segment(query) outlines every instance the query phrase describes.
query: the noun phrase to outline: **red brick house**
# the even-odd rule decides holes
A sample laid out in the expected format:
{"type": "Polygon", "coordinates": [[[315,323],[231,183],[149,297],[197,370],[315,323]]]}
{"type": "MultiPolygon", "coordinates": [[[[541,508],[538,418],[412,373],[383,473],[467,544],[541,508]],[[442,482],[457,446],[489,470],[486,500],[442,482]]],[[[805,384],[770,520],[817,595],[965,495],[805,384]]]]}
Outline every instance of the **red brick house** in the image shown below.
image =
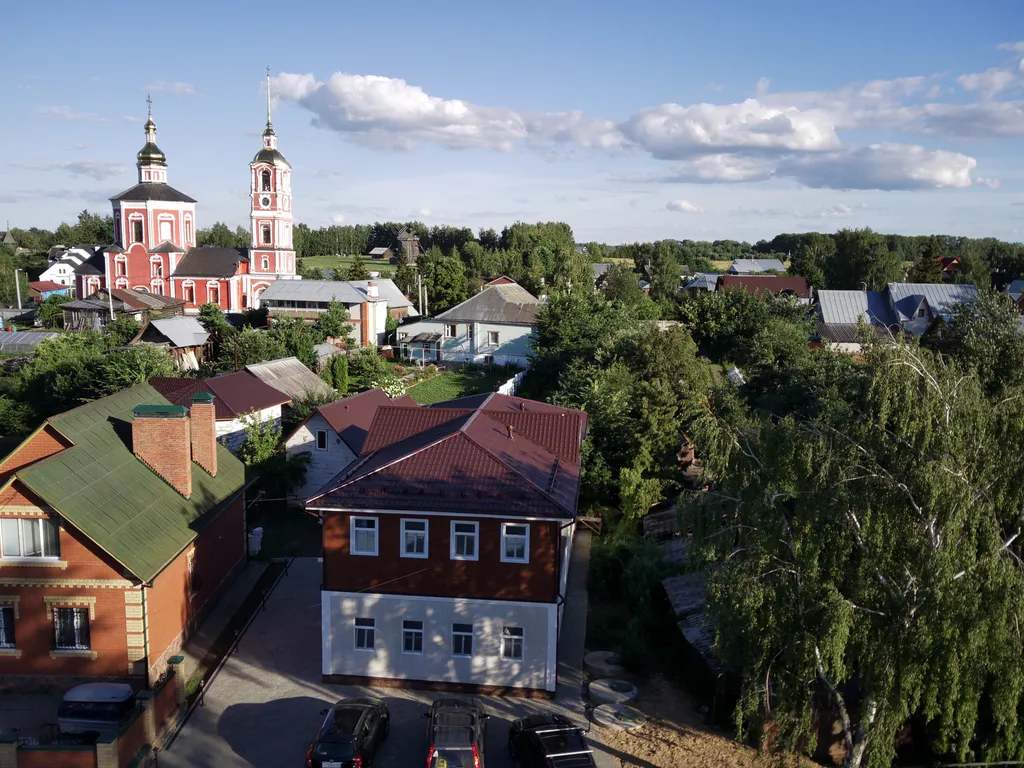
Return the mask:
{"type": "Polygon", "coordinates": [[[778,296],[792,296],[806,303],[810,301],[810,292],[805,278],[797,276],[747,275],[721,275],[717,280],[716,290],[720,293],[727,290],[742,290],[757,296],[769,295],[778,296]]]}
{"type": "Polygon", "coordinates": [[[552,693],[555,689],[558,635],[576,515],[580,477],[580,449],[587,423],[586,413],[514,397],[489,393],[425,407],[379,405],[357,459],[305,505],[323,519],[322,670],[325,681],[382,684],[428,683],[443,688],[552,693]]]}
{"type": "Polygon", "coordinates": [[[142,384],[50,418],[0,463],[0,681],[0,686],[67,684],[93,679],[118,679],[143,687],[157,680],[215,599],[245,563],[245,475],[243,465],[215,441],[214,396],[197,393],[189,408],[171,405],[150,386],[142,384]]]}

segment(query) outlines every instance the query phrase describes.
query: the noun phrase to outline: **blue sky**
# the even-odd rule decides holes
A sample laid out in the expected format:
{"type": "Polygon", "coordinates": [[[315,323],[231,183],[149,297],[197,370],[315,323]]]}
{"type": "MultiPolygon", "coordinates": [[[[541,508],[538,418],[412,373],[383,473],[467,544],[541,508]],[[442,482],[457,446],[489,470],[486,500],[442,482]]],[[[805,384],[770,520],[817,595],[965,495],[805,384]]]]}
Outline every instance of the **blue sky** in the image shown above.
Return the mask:
{"type": "Polygon", "coordinates": [[[271,65],[279,147],[292,164],[295,218],[312,225],[415,219],[434,224],[497,228],[517,220],[569,221],[579,241],[619,242],[667,238],[755,240],[782,232],[869,226],[883,232],[954,234],[1024,240],[1024,4],[1017,2],[722,2],[711,4],[652,2],[446,2],[199,3],[186,0],[166,7],[114,2],[17,3],[5,11],[5,75],[0,83],[5,118],[0,125],[0,225],[52,227],[84,208],[109,212],[108,197],[135,183],[135,154],[142,145],[146,95],[151,92],[159,144],[169,157],[169,183],[197,199],[199,223],[248,224],[247,173],[265,121],[264,68],[271,65]]]}

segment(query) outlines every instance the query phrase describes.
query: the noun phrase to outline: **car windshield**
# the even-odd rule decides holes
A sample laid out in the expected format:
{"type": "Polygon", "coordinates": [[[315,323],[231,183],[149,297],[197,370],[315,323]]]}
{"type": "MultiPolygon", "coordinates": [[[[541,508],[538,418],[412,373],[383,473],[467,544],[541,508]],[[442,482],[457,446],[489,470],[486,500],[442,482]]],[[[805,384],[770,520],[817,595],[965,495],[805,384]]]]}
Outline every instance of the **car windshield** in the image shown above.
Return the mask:
{"type": "Polygon", "coordinates": [[[541,735],[541,740],[548,754],[555,754],[568,752],[585,751],[587,747],[580,733],[575,730],[567,730],[567,731],[548,733],[541,735]]]}
{"type": "Polygon", "coordinates": [[[448,749],[434,750],[429,764],[429,768],[474,768],[474,762],[473,751],[470,747],[466,749],[448,749]]]}
{"type": "Polygon", "coordinates": [[[350,739],[343,741],[336,741],[322,740],[317,743],[313,750],[313,755],[322,761],[345,761],[353,759],[356,753],[355,746],[352,741],[350,739]]]}

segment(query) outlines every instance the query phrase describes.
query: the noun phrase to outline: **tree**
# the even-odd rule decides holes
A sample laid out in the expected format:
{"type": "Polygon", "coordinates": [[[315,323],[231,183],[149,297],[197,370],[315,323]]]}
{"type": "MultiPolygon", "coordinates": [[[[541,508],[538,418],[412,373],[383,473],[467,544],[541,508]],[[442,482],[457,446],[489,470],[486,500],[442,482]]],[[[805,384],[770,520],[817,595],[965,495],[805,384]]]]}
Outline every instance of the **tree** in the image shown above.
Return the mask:
{"type": "Polygon", "coordinates": [[[836,250],[823,264],[825,283],[829,289],[859,290],[865,284],[867,290],[882,290],[889,282],[902,282],[905,276],[902,258],[899,253],[889,250],[885,236],[876,233],[869,229],[852,230],[844,229],[834,235],[836,250]]]}
{"type": "Polygon", "coordinates": [[[222,222],[216,222],[208,229],[200,229],[196,231],[196,245],[201,246],[209,245],[214,247],[235,248],[241,248],[250,244],[250,233],[241,227],[232,231],[228,225],[222,222]]]}
{"type": "Polygon", "coordinates": [[[791,747],[813,733],[811,709],[819,691],[838,711],[850,766],[891,766],[898,732],[915,717],[936,754],[956,761],[1022,758],[1024,751],[1020,714],[1024,699],[1024,648],[1019,640],[1019,618],[1024,607],[1024,571],[1020,566],[1024,484],[1015,463],[1003,458],[1024,452],[1024,399],[989,400],[975,374],[908,343],[870,346],[867,371],[851,365],[842,397],[822,394],[820,411],[811,418],[795,415],[737,423],[719,419],[717,437],[695,432],[695,440],[716,439],[730,447],[712,470],[720,480],[712,497],[689,510],[707,563],[709,615],[717,631],[717,649],[725,664],[743,670],[744,690],[736,713],[740,732],[763,711],[771,711],[781,747],[791,747]]]}
{"type": "Polygon", "coordinates": [[[394,282],[401,292],[408,297],[413,295],[417,290],[417,280],[418,274],[415,266],[409,263],[403,251],[398,258],[394,278],[394,282]]]}
{"type": "Polygon", "coordinates": [[[836,247],[835,241],[831,236],[817,233],[809,233],[801,238],[790,260],[789,274],[804,277],[811,286],[821,289],[825,286],[824,264],[835,255],[836,247]]]}
{"type": "Polygon", "coordinates": [[[104,329],[106,334],[105,341],[107,346],[111,348],[122,347],[128,345],[138,334],[140,327],[138,323],[132,318],[126,315],[122,315],[107,323],[104,329]]]}
{"type": "Polygon", "coordinates": [[[344,354],[338,354],[330,358],[329,367],[333,386],[341,396],[347,395],[349,390],[349,374],[348,357],[344,354]]]}
{"type": "Polygon", "coordinates": [[[349,314],[345,306],[333,299],[329,304],[328,309],[320,314],[315,324],[318,335],[323,339],[342,339],[346,347],[351,346],[353,333],[352,325],[349,321],[349,314]]]}
{"type": "Polygon", "coordinates": [[[689,328],[702,354],[715,361],[745,362],[741,347],[745,340],[754,337],[768,323],[768,311],[766,302],[743,290],[729,290],[721,292],[698,291],[696,295],[685,297],[679,305],[679,314],[682,320],[689,328]]]}
{"type": "Polygon", "coordinates": [[[96,396],[105,396],[148,381],[153,377],[174,375],[175,371],[173,363],[167,351],[147,343],[127,348],[114,349],[103,355],[95,369],[93,385],[96,396]]]}
{"type": "Polygon", "coordinates": [[[941,283],[943,278],[942,260],[942,252],[937,237],[931,237],[925,249],[909,273],[908,280],[915,283],[941,283]]]}
{"type": "Polygon", "coordinates": [[[349,268],[346,275],[346,279],[350,281],[354,281],[369,280],[369,272],[365,264],[361,258],[356,258],[352,263],[349,268]]]}
{"type": "Polygon", "coordinates": [[[17,275],[17,285],[15,281],[15,265],[13,256],[5,252],[0,252],[0,305],[13,306],[17,304],[19,291],[23,304],[28,299],[28,277],[23,273],[17,275]]]}
{"type": "Polygon", "coordinates": [[[435,315],[448,309],[464,301],[468,296],[468,280],[465,273],[465,269],[460,259],[452,256],[439,258],[432,263],[427,282],[429,290],[429,311],[435,315]]]}
{"type": "Polygon", "coordinates": [[[63,324],[63,312],[62,305],[72,299],[68,296],[54,295],[43,301],[36,309],[36,317],[44,327],[52,328],[63,324]]]}
{"type": "Polygon", "coordinates": [[[555,257],[556,263],[553,275],[553,284],[556,289],[571,291],[593,291],[593,270],[592,263],[589,258],[574,247],[563,246],[557,253],[555,257]]]}
{"type": "Polygon", "coordinates": [[[638,275],[623,264],[615,262],[610,265],[604,276],[603,290],[604,294],[609,301],[620,306],[633,308],[642,319],[656,319],[660,313],[659,309],[640,286],[638,275]]]}
{"type": "Polygon", "coordinates": [[[220,338],[229,333],[233,330],[224,313],[216,303],[209,302],[200,305],[197,319],[203,326],[207,332],[220,338]]]}
{"type": "Polygon", "coordinates": [[[976,372],[987,394],[992,397],[1008,397],[1013,392],[1024,389],[1024,336],[1020,331],[1021,314],[1008,296],[992,292],[981,293],[977,302],[952,305],[948,322],[940,324],[934,342],[934,348],[976,372]]]}
{"type": "Polygon", "coordinates": [[[308,323],[303,320],[282,317],[276,319],[273,325],[267,332],[270,337],[278,342],[285,349],[285,356],[294,356],[311,370],[315,370],[317,366],[316,344],[323,342],[324,338],[321,333],[318,325],[308,323]]]}
{"type": "Polygon", "coordinates": [[[249,364],[259,363],[288,356],[287,350],[280,340],[268,332],[246,327],[241,330],[238,334],[233,334],[228,343],[222,344],[216,363],[217,369],[224,372],[239,370],[249,364]]]}

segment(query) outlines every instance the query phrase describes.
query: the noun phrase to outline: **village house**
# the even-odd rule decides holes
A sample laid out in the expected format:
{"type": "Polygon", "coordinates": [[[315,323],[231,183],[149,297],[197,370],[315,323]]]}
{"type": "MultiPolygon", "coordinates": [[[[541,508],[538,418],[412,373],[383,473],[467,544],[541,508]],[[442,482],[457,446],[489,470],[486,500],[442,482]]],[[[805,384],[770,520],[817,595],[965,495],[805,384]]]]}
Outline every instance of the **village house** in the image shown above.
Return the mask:
{"type": "Polygon", "coordinates": [[[754,275],[775,272],[783,274],[787,271],[782,261],[776,258],[743,258],[741,259],[735,259],[728,269],[728,273],[734,275],[754,275]]]}
{"type": "Polygon", "coordinates": [[[206,359],[210,350],[209,334],[195,317],[187,316],[177,316],[168,318],[154,319],[145,326],[138,339],[143,342],[163,346],[167,349],[177,369],[185,371],[196,371],[206,359]]]}
{"type": "Polygon", "coordinates": [[[542,302],[516,283],[496,285],[485,289],[458,305],[429,319],[402,325],[396,334],[402,357],[419,362],[460,362],[528,366],[531,352],[530,344],[542,302]]]}
{"type": "Polygon", "coordinates": [[[348,321],[352,324],[354,341],[357,346],[376,346],[384,343],[388,316],[397,320],[420,315],[391,279],[372,279],[365,281],[343,281],[299,280],[278,282],[264,292],[263,300],[271,319],[281,317],[314,321],[336,301],[348,311],[348,321]]]}
{"type": "Polygon", "coordinates": [[[246,439],[244,430],[247,419],[254,418],[280,426],[283,407],[291,403],[289,396],[266,384],[249,372],[244,370],[207,379],[164,377],[153,377],[149,383],[172,404],[186,405],[196,393],[209,392],[216,396],[215,421],[216,439],[236,453],[246,439]]]}
{"type": "Polygon", "coordinates": [[[889,283],[884,291],[822,290],[817,292],[816,312],[819,336],[823,342],[840,351],[851,353],[859,352],[862,346],[858,337],[858,328],[861,323],[889,338],[901,332],[905,335],[919,337],[930,331],[938,324],[948,320],[953,308],[959,304],[970,304],[978,301],[978,292],[975,286],[968,284],[943,284],[889,283]]]}
{"type": "Polygon", "coordinates": [[[71,288],[53,281],[45,280],[31,281],[28,283],[29,291],[29,301],[37,305],[54,296],[70,296],[71,288]]]}
{"type": "Polygon", "coordinates": [[[49,265],[37,278],[41,281],[51,281],[70,288],[74,289],[76,283],[75,278],[75,271],[98,250],[95,246],[82,245],[68,248],[60,246],[50,250],[49,265]]]}
{"type": "Polygon", "coordinates": [[[493,393],[422,407],[379,404],[358,458],[305,504],[307,510],[318,514],[323,521],[322,670],[326,682],[392,685],[437,684],[470,690],[554,693],[557,681],[557,647],[580,487],[580,449],[587,426],[586,413],[493,393]]]}
{"type": "Polygon", "coordinates": [[[155,682],[212,605],[244,564],[246,535],[244,466],[214,440],[214,397],[200,391],[184,406],[173,406],[149,385],[141,384],[50,418],[0,463],[0,678],[2,686],[41,687],[114,678],[142,688],[155,682]]]}
{"type": "Polygon", "coordinates": [[[720,293],[730,290],[742,290],[757,296],[771,295],[777,297],[790,297],[798,299],[802,304],[809,304],[811,300],[809,287],[805,278],[796,276],[753,275],[751,274],[735,275],[726,274],[719,277],[716,284],[716,291],[720,293]]]}
{"type": "Polygon", "coordinates": [[[284,441],[288,455],[307,453],[311,456],[304,484],[295,490],[294,494],[301,502],[313,495],[357,458],[362,450],[365,439],[378,407],[395,404],[414,408],[418,405],[406,394],[392,401],[379,387],[317,407],[284,441]]]}
{"type": "Polygon", "coordinates": [[[387,260],[389,263],[396,253],[390,247],[374,247],[369,252],[369,256],[375,260],[387,260]]]}
{"type": "Polygon", "coordinates": [[[185,302],[176,298],[129,289],[115,289],[109,291],[103,287],[86,297],[70,301],[60,305],[64,315],[64,326],[66,330],[82,331],[91,330],[102,330],[110,320],[119,317],[127,317],[141,324],[157,318],[176,316],[184,314],[185,302]]]}
{"type": "Polygon", "coordinates": [[[294,403],[312,398],[322,402],[322,398],[336,396],[336,391],[304,365],[298,358],[292,356],[255,364],[246,365],[246,370],[261,381],[288,396],[294,403]]]}

